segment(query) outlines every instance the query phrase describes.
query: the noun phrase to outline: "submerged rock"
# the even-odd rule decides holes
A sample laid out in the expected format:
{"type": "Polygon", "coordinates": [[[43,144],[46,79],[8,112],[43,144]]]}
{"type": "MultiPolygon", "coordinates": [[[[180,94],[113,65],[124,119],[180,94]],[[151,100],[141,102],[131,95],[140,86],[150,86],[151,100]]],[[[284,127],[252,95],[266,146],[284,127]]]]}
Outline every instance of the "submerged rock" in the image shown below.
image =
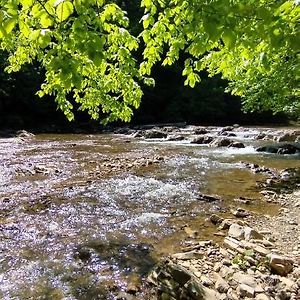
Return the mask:
{"type": "Polygon", "coordinates": [[[257,148],[256,151],[260,152],[264,152],[278,154],[293,154],[300,153],[300,148],[297,146],[290,144],[281,144],[283,145],[278,145],[264,146],[257,148]]]}
{"type": "Polygon", "coordinates": [[[144,136],[147,139],[159,139],[166,138],[168,134],[164,132],[157,130],[150,130],[152,131],[147,131],[144,136]]]}

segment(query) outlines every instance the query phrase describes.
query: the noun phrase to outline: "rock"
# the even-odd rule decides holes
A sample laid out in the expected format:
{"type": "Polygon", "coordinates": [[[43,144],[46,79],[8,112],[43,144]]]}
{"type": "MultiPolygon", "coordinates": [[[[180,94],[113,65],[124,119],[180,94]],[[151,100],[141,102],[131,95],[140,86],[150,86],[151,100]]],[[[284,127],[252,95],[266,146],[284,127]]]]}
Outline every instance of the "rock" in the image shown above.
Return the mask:
{"type": "Polygon", "coordinates": [[[229,147],[238,148],[245,148],[245,145],[241,142],[234,142],[230,144],[229,147]]]}
{"type": "Polygon", "coordinates": [[[17,131],[16,136],[16,137],[23,138],[29,138],[34,137],[34,134],[29,132],[25,130],[19,130],[21,131],[17,131]]]}
{"type": "Polygon", "coordinates": [[[178,135],[168,135],[167,137],[167,141],[181,141],[185,139],[184,136],[178,135]]]}
{"type": "Polygon", "coordinates": [[[213,290],[206,287],[203,288],[204,292],[204,297],[202,298],[197,298],[194,300],[221,300],[221,295],[217,292],[213,290]]]}
{"type": "Polygon", "coordinates": [[[220,133],[228,131],[233,131],[234,129],[234,127],[232,126],[226,126],[222,128],[221,127],[220,133]]]}
{"type": "Polygon", "coordinates": [[[122,291],[123,292],[118,292],[120,293],[116,296],[116,300],[132,300],[136,299],[134,296],[122,291]]]}
{"type": "Polygon", "coordinates": [[[176,253],[172,255],[172,257],[180,260],[184,260],[199,259],[203,257],[203,253],[198,251],[190,251],[188,252],[176,253]]]}
{"type": "Polygon", "coordinates": [[[232,224],[233,224],[233,221],[230,219],[227,219],[223,220],[219,227],[220,230],[225,230],[229,229],[232,224]]]}
{"type": "Polygon", "coordinates": [[[233,276],[233,280],[240,284],[244,284],[253,288],[254,289],[256,288],[257,284],[255,280],[252,276],[243,274],[242,272],[236,272],[233,276]]]}
{"type": "Polygon", "coordinates": [[[276,138],[277,141],[280,142],[295,142],[296,140],[300,135],[300,131],[298,130],[296,131],[290,131],[286,132],[282,135],[276,138]]]}
{"type": "Polygon", "coordinates": [[[229,285],[221,276],[216,273],[215,276],[216,280],[215,287],[218,292],[223,293],[227,293],[228,289],[229,289],[229,285]]]}
{"type": "Polygon", "coordinates": [[[255,300],[270,300],[270,297],[265,294],[261,293],[259,294],[257,294],[255,298],[255,300]]]}
{"type": "Polygon", "coordinates": [[[262,133],[264,132],[260,133],[254,138],[257,140],[261,140],[265,138],[267,136],[266,133],[262,133]]]}
{"type": "Polygon", "coordinates": [[[213,141],[213,137],[209,136],[201,136],[194,138],[191,142],[191,144],[208,144],[212,142],[213,141]]]}
{"type": "Polygon", "coordinates": [[[196,130],[195,128],[194,134],[201,135],[206,134],[209,132],[204,128],[197,128],[196,130]]]}
{"type": "Polygon", "coordinates": [[[271,254],[267,256],[269,259],[269,265],[271,269],[271,271],[282,276],[285,276],[290,273],[293,269],[293,261],[289,258],[275,254],[271,254]]]}
{"type": "Polygon", "coordinates": [[[237,291],[240,296],[240,297],[245,298],[245,297],[254,298],[255,294],[255,289],[245,284],[240,284],[237,289],[237,291]]]}
{"type": "Polygon", "coordinates": [[[147,131],[144,136],[147,139],[160,139],[165,138],[167,137],[167,133],[161,131],[155,130],[150,130],[152,131],[147,131]]]}
{"type": "Polygon", "coordinates": [[[237,224],[233,224],[229,227],[228,236],[235,238],[239,240],[242,240],[244,237],[244,227],[237,224]]]}
{"type": "Polygon", "coordinates": [[[290,154],[288,155],[292,154],[295,154],[300,152],[300,148],[290,144],[285,144],[280,146],[279,145],[277,152],[277,154],[281,154],[283,155],[290,154]]]}
{"type": "Polygon", "coordinates": [[[226,147],[233,143],[233,141],[227,138],[219,138],[215,140],[210,143],[211,146],[220,147],[226,147]]]}
{"type": "Polygon", "coordinates": [[[214,224],[216,225],[222,223],[222,221],[225,219],[215,214],[212,214],[210,217],[210,221],[214,224]]]}
{"type": "Polygon", "coordinates": [[[244,218],[250,215],[251,214],[247,211],[241,208],[237,208],[237,209],[232,211],[232,214],[238,218],[244,218]]]}
{"type": "Polygon", "coordinates": [[[295,154],[300,152],[300,148],[291,144],[285,144],[281,145],[264,146],[257,148],[256,151],[260,152],[264,152],[282,154],[295,154]]]}
{"type": "Polygon", "coordinates": [[[244,237],[246,241],[248,241],[252,239],[256,239],[261,240],[263,239],[263,235],[256,231],[250,227],[246,226],[248,227],[244,227],[244,237]]]}
{"type": "Polygon", "coordinates": [[[198,231],[194,230],[187,226],[185,227],[184,228],[185,233],[189,236],[188,237],[192,238],[196,238],[198,235],[198,231]]]}
{"type": "Polygon", "coordinates": [[[217,196],[209,195],[202,194],[198,194],[200,195],[197,195],[197,200],[203,201],[206,202],[213,202],[221,199],[217,196]]]}
{"type": "Polygon", "coordinates": [[[231,237],[225,237],[223,242],[226,247],[230,249],[234,250],[240,253],[243,253],[244,251],[244,249],[240,247],[239,241],[231,237]]]}
{"type": "Polygon", "coordinates": [[[208,278],[207,276],[201,275],[200,279],[203,285],[207,287],[209,287],[213,285],[213,281],[208,278]]]}

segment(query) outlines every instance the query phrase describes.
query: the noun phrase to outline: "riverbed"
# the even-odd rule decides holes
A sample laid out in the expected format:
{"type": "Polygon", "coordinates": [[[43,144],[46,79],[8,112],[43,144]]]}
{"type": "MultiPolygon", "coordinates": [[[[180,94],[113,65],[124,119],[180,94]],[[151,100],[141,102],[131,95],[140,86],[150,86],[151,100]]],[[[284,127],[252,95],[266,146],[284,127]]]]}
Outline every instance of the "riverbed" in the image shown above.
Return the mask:
{"type": "MultiPolygon", "coordinates": [[[[244,142],[245,148],[212,147],[208,145],[190,144],[196,128],[189,126],[175,130],[185,138],[179,142],[165,139],[153,139],[135,138],[131,135],[111,134],[39,134],[29,138],[0,138],[0,299],[114,299],[119,292],[127,289],[130,284],[140,285],[151,269],[161,257],[177,251],[184,239],[192,238],[185,227],[202,239],[213,238],[213,231],[206,218],[213,213],[230,214],[230,209],[237,206],[236,200],[242,198],[251,200],[247,207],[254,214],[266,214],[275,215],[278,211],[277,204],[269,204],[267,209],[257,184],[266,180],[267,176],[264,172],[255,172],[244,166],[251,164],[263,166],[275,174],[286,168],[300,168],[300,155],[282,155],[256,152],[256,147],[269,142],[255,139],[260,132],[271,132],[276,136],[284,129],[236,127],[233,141],[244,142]]],[[[217,135],[221,128],[210,128],[211,135],[217,135]]]]}

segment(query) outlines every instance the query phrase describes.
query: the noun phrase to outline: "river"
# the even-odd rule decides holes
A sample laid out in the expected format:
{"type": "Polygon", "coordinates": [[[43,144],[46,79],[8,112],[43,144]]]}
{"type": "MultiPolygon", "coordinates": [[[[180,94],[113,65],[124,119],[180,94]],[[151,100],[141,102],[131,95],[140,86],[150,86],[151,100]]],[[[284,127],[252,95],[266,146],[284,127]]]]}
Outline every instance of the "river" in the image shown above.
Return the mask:
{"type": "MultiPolygon", "coordinates": [[[[236,135],[233,139],[245,143],[245,148],[220,148],[191,144],[189,138],[193,132],[193,126],[179,130],[187,138],[182,141],[168,141],[157,139],[138,139],[123,135],[107,134],[40,134],[28,139],[12,138],[0,138],[0,299],[114,299],[118,292],[127,289],[132,282],[142,281],[160,257],[178,250],[182,241],[188,239],[186,227],[194,230],[200,239],[212,238],[212,227],[205,219],[214,212],[228,214],[230,209],[236,205],[235,198],[243,197],[251,199],[251,205],[246,207],[254,213],[276,214],[277,206],[269,204],[267,213],[256,183],[265,179],[265,174],[251,172],[244,163],[256,164],[277,170],[300,167],[300,155],[280,155],[255,152],[255,148],[266,142],[254,140],[258,133],[267,131],[279,134],[280,129],[264,128],[239,128],[235,130],[236,135]],[[203,201],[202,194],[218,196],[212,201],[203,201]]],[[[219,129],[213,127],[212,131],[215,135],[219,129]]]]}

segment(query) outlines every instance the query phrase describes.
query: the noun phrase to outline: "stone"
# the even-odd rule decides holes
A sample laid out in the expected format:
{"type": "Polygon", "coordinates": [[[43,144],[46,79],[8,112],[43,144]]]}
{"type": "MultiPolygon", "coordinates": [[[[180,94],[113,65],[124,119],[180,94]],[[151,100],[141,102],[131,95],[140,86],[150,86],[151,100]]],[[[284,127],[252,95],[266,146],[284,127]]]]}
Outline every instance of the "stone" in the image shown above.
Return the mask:
{"type": "Polygon", "coordinates": [[[245,297],[254,298],[255,294],[255,289],[245,284],[240,284],[237,289],[238,294],[243,298],[245,297]]]}
{"type": "Polygon", "coordinates": [[[191,144],[208,144],[212,142],[213,141],[213,137],[209,136],[199,136],[195,138],[191,141],[191,144]]]}
{"type": "Polygon", "coordinates": [[[270,300],[270,297],[265,294],[261,293],[259,294],[257,294],[255,298],[255,300],[270,300]]]}
{"type": "Polygon", "coordinates": [[[195,128],[194,134],[198,134],[196,135],[200,134],[198,135],[206,134],[209,132],[204,128],[197,128],[196,130],[195,128]]]}
{"type": "Polygon", "coordinates": [[[237,209],[232,211],[232,214],[238,218],[244,218],[250,215],[251,214],[247,211],[241,208],[237,208],[237,209]]]}
{"type": "Polygon", "coordinates": [[[184,136],[178,135],[168,135],[167,140],[168,141],[181,141],[185,139],[184,136]]]}
{"type": "Polygon", "coordinates": [[[270,254],[269,256],[268,254],[270,269],[271,267],[271,271],[278,275],[285,276],[290,273],[293,269],[293,261],[289,258],[275,254],[270,254]]]}
{"type": "Polygon", "coordinates": [[[257,285],[256,281],[255,280],[252,276],[244,274],[241,272],[236,272],[233,276],[233,280],[234,280],[240,284],[244,284],[251,287],[255,289],[257,285]]]}
{"type": "Polygon", "coordinates": [[[145,138],[148,139],[158,139],[165,138],[167,137],[167,133],[161,131],[155,130],[150,130],[152,131],[147,131],[144,135],[145,138]]]}
{"type": "Polygon", "coordinates": [[[244,249],[240,247],[240,245],[238,241],[233,238],[229,237],[225,237],[224,240],[224,245],[228,248],[236,251],[240,253],[243,253],[244,251],[244,249]]]}
{"type": "Polygon", "coordinates": [[[230,228],[230,227],[233,223],[234,222],[230,219],[226,219],[223,221],[222,222],[219,227],[220,230],[225,230],[230,228]]]}
{"type": "Polygon", "coordinates": [[[238,148],[245,148],[245,145],[241,142],[232,142],[229,146],[229,147],[238,148]]]}
{"type": "Polygon", "coordinates": [[[244,238],[244,227],[237,224],[233,224],[229,227],[228,236],[238,239],[239,240],[245,239],[244,238]]]}
{"type": "Polygon", "coordinates": [[[172,257],[179,260],[186,260],[197,259],[201,259],[203,257],[203,253],[198,251],[193,250],[193,251],[178,253],[173,254],[172,257]]]}
{"type": "Polygon", "coordinates": [[[210,143],[211,146],[218,147],[226,147],[233,143],[233,141],[227,138],[219,138],[215,140],[210,143]]]}
{"type": "Polygon", "coordinates": [[[246,241],[248,241],[252,239],[256,239],[261,240],[263,239],[263,235],[252,228],[247,226],[248,227],[244,227],[244,236],[246,241]]]}
{"type": "Polygon", "coordinates": [[[178,265],[173,264],[169,264],[167,268],[172,278],[181,285],[183,285],[190,280],[192,276],[188,270],[178,265]]]}
{"type": "MultiPolygon", "coordinates": [[[[203,288],[204,292],[204,296],[203,300],[219,300],[221,299],[221,295],[217,292],[213,290],[206,287],[203,288]]],[[[196,300],[202,300],[200,299],[202,298],[198,299],[196,300]]]]}
{"type": "Polygon", "coordinates": [[[216,225],[217,224],[223,223],[221,222],[225,219],[215,214],[213,214],[210,216],[210,221],[214,224],[216,225]]]}
{"type": "Polygon", "coordinates": [[[220,275],[216,274],[215,275],[216,281],[215,286],[216,290],[221,293],[227,293],[228,289],[229,289],[229,285],[220,275]]]}
{"type": "Polygon", "coordinates": [[[201,275],[200,279],[203,285],[207,287],[209,287],[213,285],[213,281],[206,276],[202,275],[201,275]]]}

